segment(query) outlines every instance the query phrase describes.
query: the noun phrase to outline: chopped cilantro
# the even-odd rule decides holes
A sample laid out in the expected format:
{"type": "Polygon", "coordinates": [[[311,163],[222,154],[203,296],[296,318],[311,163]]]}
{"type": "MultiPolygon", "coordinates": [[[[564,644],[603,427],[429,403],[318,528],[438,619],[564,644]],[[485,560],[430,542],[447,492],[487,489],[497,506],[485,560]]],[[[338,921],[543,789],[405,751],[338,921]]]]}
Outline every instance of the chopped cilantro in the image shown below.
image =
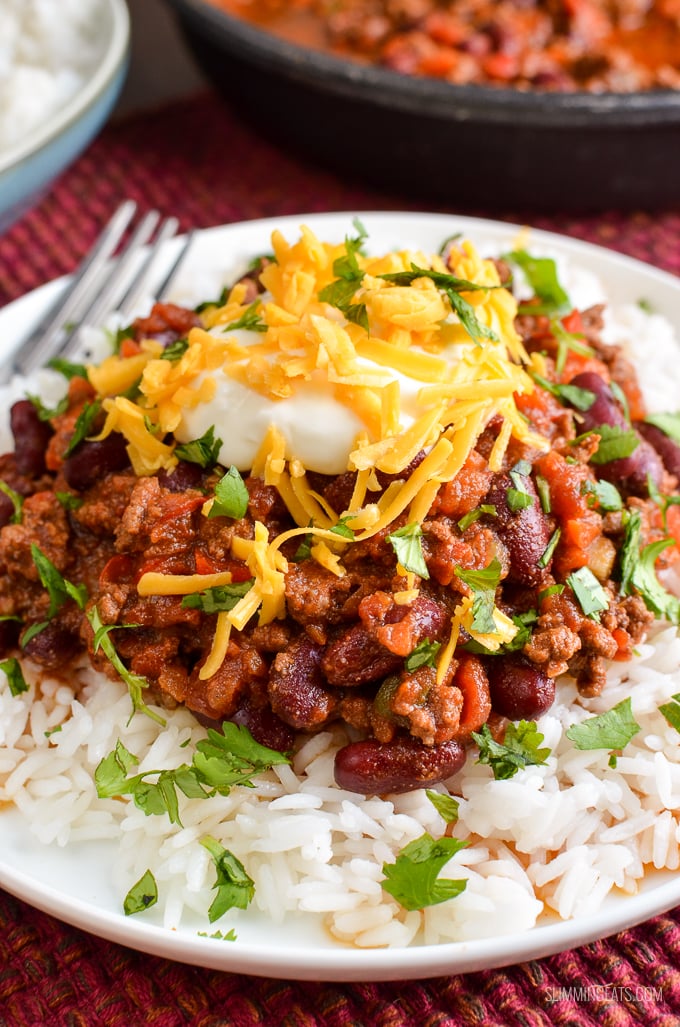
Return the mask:
{"type": "Polygon", "coordinates": [[[161,725],[165,726],[165,720],[146,705],[143,701],[142,696],[144,691],[148,686],[148,681],[142,676],[131,672],[124,664],[117,652],[109,636],[111,631],[137,627],[133,624],[107,625],[102,623],[96,604],[86,612],[87,619],[91,626],[94,633],[93,643],[93,650],[95,654],[100,648],[126,685],[132,702],[133,712],[142,712],[161,725]]]}
{"type": "Polygon", "coordinates": [[[29,690],[29,686],[26,681],[21,667],[18,660],[14,656],[0,661],[0,669],[6,676],[10,693],[14,697],[29,690]]]}
{"type": "Polygon", "coordinates": [[[63,508],[68,511],[78,509],[84,502],[83,498],[73,493],[68,492],[56,491],[55,495],[58,501],[63,508]]]}
{"type": "Polygon", "coordinates": [[[623,509],[623,501],[619,492],[615,486],[609,482],[604,480],[598,481],[584,481],[581,492],[589,497],[588,502],[590,506],[598,505],[602,511],[617,511],[623,509]]]}
{"type": "Polygon", "coordinates": [[[217,872],[216,881],[213,887],[217,892],[208,912],[209,919],[212,924],[231,908],[246,909],[254,896],[255,888],[254,882],[247,873],[243,865],[234,855],[210,835],[201,839],[201,843],[211,855],[217,872]]]}
{"type": "Polygon", "coordinates": [[[584,566],[573,572],[567,577],[566,583],[572,590],[584,614],[598,621],[600,613],[609,608],[609,600],[607,594],[602,585],[588,567],[584,566]]]}
{"type": "Polygon", "coordinates": [[[70,599],[74,600],[80,609],[84,609],[87,598],[87,590],[84,584],[76,585],[65,579],[48,557],[47,558],[34,542],[31,546],[31,554],[41,582],[48,593],[49,599],[49,605],[46,622],[52,619],[65,603],[70,599]]]}
{"type": "Polygon", "coordinates": [[[497,516],[496,506],[488,504],[481,504],[480,506],[461,517],[457,523],[459,529],[462,533],[472,524],[476,522],[481,517],[485,515],[492,516],[497,516]]]}
{"type": "Polygon", "coordinates": [[[151,871],[147,869],[140,879],[134,884],[125,897],[123,906],[125,915],[129,915],[141,912],[153,906],[158,900],[158,891],[156,881],[151,871]]]}
{"type": "Polygon", "coordinates": [[[532,469],[530,464],[526,460],[521,460],[510,470],[509,475],[514,487],[507,489],[506,498],[507,506],[513,512],[517,512],[532,505],[533,501],[533,496],[528,490],[525,480],[530,474],[532,469]]]}
{"type": "Polygon", "coordinates": [[[46,422],[62,414],[68,409],[69,401],[68,396],[64,396],[53,409],[45,406],[40,397],[32,394],[27,394],[27,398],[29,399],[37,413],[39,420],[46,422]]]}
{"type": "Polygon", "coordinates": [[[454,823],[458,820],[459,812],[459,801],[448,793],[441,793],[430,789],[426,789],[426,795],[444,821],[448,824],[454,823]]]}
{"type": "Polygon", "coordinates": [[[539,748],[545,737],[538,731],[536,723],[521,720],[516,724],[511,722],[507,726],[503,743],[498,742],[493,738],[487,723],[483,725],[480,732],[472,732],[472,737],[479,747],[478,763],[489,765],[497,781],[512,778],[519,770],[531,765],[535,766],[544,765],[550,753],[550,748],[539,748]]]}
{"type": "Polygon", "coordinates": [[[436,659],[442,644],[437,641],[431,641],[426,638],[421,641],[411,652],[405,659],[405,669],[410,673],[423,666],[432,667],[436,666],[436,659]]]}
{"type": "Polygon", "coordinates": [[[184,764],[172,770],[153,770],[130,776],[130,772],[139,761],[119,740],[114,750],[100,762],[95,772],[95,781],[98,797],[105,798],[130,795],[138,807],[147,815],[167,814],[172,822],[180,825],[177,789],[189,798],[206,798],[215,794],[228,795],[234,785],[251,786],[253,777],[275,765],[290,763],[286,755],[258,744],[247,729],[225,721],[221,733],[212,728],[208,730],[207,737],[197,743],[190,765],[184,764]]]}
{"type": "Polygon", "coordinates": [[[235,519],[244,517],[248,507],[249,495],[244,481],[237,468],[232,465],[215,487],[215,498],[208,515],[209,517],[226,516],[235,519]]]}
{"type": "Polygon", "coordinates": [[[680,445],[680,411],[673,413],[664,413],[650,414],[645,418],[645,422],[657,428],[674,441],[680,445]]]}
{"type": "Polygon", "coordinates": [[[571,351],[583,356],[593,356],[593,350],[587,345],[580,341],[584,336],[569,332],[564,327],[557,316],[550,319],[550,330],[557,343],[557,354],[555,364],[555,371],[559,376],[563,372],[568,354],[571,351]]]}
{"type": "Polygon", "coordinates": [[[498,632],[493,616],[493,612],[495,605],[495,593],[500,580],[501,566],[499,559],[495,558],[487,567],[480,570],[466,569],[456,565],[455,572],[457,576],[473,592],[472,614],[473,612],[472,628],[481,634],[492,634],[498,632]]]}
{"type": "Polygon", "coordinates": [[[185,596],[182,600],[182,607],[199,609],[208,614],[232,610],[244,595],[249,591],[253,584],[254,579],[249,579],[248,581],[217,586],[205,590],[199,593],[195,593],[185,596]]]}
{"type": "Polygon", "coordinates": [[[102,401],[98,398],[93,401],[84,405],[76,420],[73,434],[63,455],[67,457],[74,451],[77,446],[91,434],[96,420],[101,410],[102,401]]]}
{"type": "MultiPolygon", "coordinates": [[[[213,301],[205,301],[196,306],[193,310],[197,313],[201,313],[210,308],[216,307],[218,308],[224,306],[228,301],[230,290],[226,285],[222,289],[217,299],[213,301]]],[[[257,266],[258,258],[254,258],[251,262],[253,269],[257,266]]]]}
{"type": "Polygon", "coordinates": [[[293,556],[293,562],[301,562],[311,557],[311,550],[313,542],[313,534],[310,532],[304,535],[293,556]]]}
{"type": "Polygon", "coordinates": [[[542,303],[520,305],[520,313],[559,315],[565,314],[573,308],[568,295],[558,280],[557,270],[555,261],[546,257],[534,257],[523,249],[511,251],[503,255],[503,259],[519,267],[522,271],[530,288],[542,303]]]}
{"type": "Polygon", "coordinates": [[[387,536],[399,563],[408,572],[412,572],[425,579],[429,579],[429,572],[425,560],[422,548],[422,529],[419,523],[414,522],[394,531],[387,536]]]}
{"type": "Polygon", "coordinates": [[[160,359],[174,362],[179,360],[189,348],[189,343],[187,338],[178,338],[164,347],[163,351],[160,355],[160,359]]]}
{"type": "Polygon", "coordinates": [[[253,301],[239,318],[223,327],[223,332],[228,332],[236,330],[246,330],[261,333],[266,332],[267,326],[260,316],[259,310],[261,303],[259,298],[253,301]]]}
{"type": "Polygon", "coordinates": [[[179,459],[196,464],[205,469],[212,468],[219,460],[219,456],[222,445],[222,440],[215,437],[215,427],[211,425],[201,437],[190,442],[177,444],[174,451],[175,455],[179,459]]]}
{"type": "Polygon", "coordinates": [[[53,357],[47,362],[47,366],[62,374],[69,381],[76,377],[87,379],[87,370],[84,364],[72,362],[64,358],[58,357],[53,357]]]}
{"type": "Polygon", "coordinates": [[[582,412],[589,410],[595,401],[596,395],[592,391],[569,384],[562,384],[551,382],[533,371],[532,377],[541,387],[563,403],[567,403],[582,412]]]}
{"type": "Polygon", "coordinates": [[[597,450],[590,456],[590,464],[600,465],[630,456],[639,445],[639,439],[634,430],[606,424],[602,424],[574,440],[575,444],[594,434],[600,436],[597,450]]]}
{"type": "Polygon", "coordinates": [[[237,941],[237,934],[233,928],[224,933],[218,929],[210,934],[206,932],[200,931],[196,932],[199,937],[204,937],[212,939],[227,941],[237,941]]]}
{"type": "Polygon", "coordinates": [[[352,541],[355,539],[355,533],[346,522],[350,519],[352,519],[352,515],[347,515],[342,517],[341,517],[339,521],[329,529],[333,533],[352,541]]]}
{"type": "Polygon", "coordinates": [[[548,566],[561,537],[561,530],[558,526],[553,533],[543,553],[538,561],[538,567],[542,569],[546,568],[548,566]]]}
{"type": "Polygon", "coordinates": [[[659,706],[659,710],[667,721],[676,731],[680,732],[680,693],[672,695],[671,702],[659,706]]]}
{"type": "Polygon", "coordinates": [[[0,479],[0,491],[10,499],[13,507],[13,513],[10,519],[10,523],[16,524],[21,523],[23,505],[25,497],[13,489],[4,481],[0,479]]]}
{"type": "Polygon", "coordinates": [[[384,863],[382,868],[385,878],[382,883],[383,889],[393,896],[406,910],[419,910],[454,898],[466,888],[466,880],[440,879],[438,874],[454,855],[468,843],[447,836],[436,840],[427,832],[404,847],[399,853],[394,863],[384,863]]]}
{"type": "Polygon", "coordinates": [[[535,480],[536,488],[541,506],[542,511],[547,514],[551,513],[552,507],[549,482],[541,475],[536,475],[535,480]]]}
{"type": "Polygon", "coordinates": [[[409,271],[382,274],[377,276],[398,286],[409,286],[416,278],[428,277],[446,296],[452,309],[457,315],[462,325],[473,340],[479,344],[484,337],[498,342],[498,336],[492,329],[480,322],[472,305],[460,293],[494,289],[499,287],[480,285],[447,273],[421,267],[412,263],[409,271]]]}
{"type": "Polygon", "coordinates": [[[320,300],[338,308],[348,320],[361,326],[368,332],[368,321],[365,304],[351,302],[363,279],[364,271],[360,268],[357,257],[367,237],[366,231],[359,218],[354,218],[353,223],[358,235],[354,238],[345,237],[345,254],[334,261],[332,272],[337,278],[318,293],[320,300]]]}
{"type": "Polygon", "coordinates": [[[622,750],[625,746],[641,729],[633,717],[631,700],[629,696],[604,714],[589,718],[582,722],[571,726],[566,732],[567,737],[574,743],[575,748],[582,750],[604,749],[609,750],[622,750]]]}
{"type": "Polygon", "coordinates": [[[640,595],[648,609],[656,615],[676,624],[680,624],[680,599],[666,590],[658,580],[655,568],[656,560],[662,551],[673,544],[672,538],[665,538],[649,544],[640,550],[642,524],[639,510],[630,510],[627,517],[624,532],[624,539],[621,549],[621,577],[620,590],[623,595],[630,595],[635,591],[640,595]]]}

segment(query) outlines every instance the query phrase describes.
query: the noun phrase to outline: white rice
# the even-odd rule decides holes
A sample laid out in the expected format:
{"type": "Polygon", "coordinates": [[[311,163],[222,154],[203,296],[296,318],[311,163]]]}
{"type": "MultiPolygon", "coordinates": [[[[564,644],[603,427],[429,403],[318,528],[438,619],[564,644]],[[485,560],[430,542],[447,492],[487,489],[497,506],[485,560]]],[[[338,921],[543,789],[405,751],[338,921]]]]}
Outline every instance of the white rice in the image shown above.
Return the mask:
{"type": "Polygon", "coordinates": [[[102,9],[101,0],[2,0],[0,7],[0,155],[36,128],[46,123],[75,95],[98,65],[105,42],[101,37],[100,24],[102,9]]]}
{"type": "MultiPolygon", "coordinates": [[[[162,711],[168,723],[163,729],[142,714],[131,718],[127,689],[82,666],[78,690],[46,679],[36,688],[36,669],[27,668],[31,692],[13,697],[0,673],[0,802],[18,806],[39,842],[62,846],[91,839],[110,839],[116,853],[111,863],[121,898],[149,867],[157,880],[164,925],[170,929],[205,915],[213,897],[214,865],[199,839],[210,834],[241,860],[255,883],[254,908],[276,923],[299,914],[313,914],[339,943],[361,947],[391,947],[493,937],[528,930],[546,918],[590,917],[611,893],[634,894],[650,868],[676,870],[680,864],[680,737],[657,709],[680,690],[680,639],[674,628],[658,624],[631,662],[612,664],[607,688],[600,698],[579,701],[573,681],[560,681],[554,706],[537,723],[551,752],[545,766],[529,767],[507,781],[495,781],[490,769],[469,758],[464,770],[445,785],[461,802],[454,836],[468,843],[442,871],[442,876],[467,880],[466,889],[456,898],[418,912],[407,912],[381,888],[383,862],[393,862],[401,848],[427,831],[440,838],[447,826],[423,791],[394,796],[365,798],[339,789],[333,782],[333,756],[346,737],[338,726],[306,740],[290,766],[277,767],[255,780],[255,785],[201,801],[180,797],[181,827],[164,816],[147,816],[130,801],[97,799],[93,771],[119,740],[140,759],[138,771],[179,767],[205,733],[188,710],[162,711]],[[606,750],[576,751],[565,735],[568,727],[629,697],[640,729],[612,768],[606,750]]],[[[674,344],[668,324],[632,308],[608,323],[609,338],[632,338],[644,353],[650,336],[674,344]]],[[[655,409],[674,409],[680,377],[675,360],[666,362],[650,401],[655,409]]],[[[563,266],[559,272],[577,305],[603,298],[595,279],[573,278],[563,266]]],[[[54,396],[58,376],[41,371],[37,387],[54,396]]],[[[4,410],[25,386],[16,380],[0,397],[4,410]]],[[[231,911],[217,927],[236,925],[251,913],[231,911]]],[[[2,452],[11,443],[0,437],[2,452]]]]}

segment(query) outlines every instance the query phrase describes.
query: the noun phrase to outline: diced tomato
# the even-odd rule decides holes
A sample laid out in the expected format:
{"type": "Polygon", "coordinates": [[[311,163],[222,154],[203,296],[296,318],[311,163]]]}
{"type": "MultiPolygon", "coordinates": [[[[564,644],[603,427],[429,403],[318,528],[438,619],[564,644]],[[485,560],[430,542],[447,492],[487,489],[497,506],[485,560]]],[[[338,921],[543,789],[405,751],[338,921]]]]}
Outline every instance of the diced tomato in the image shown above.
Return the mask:
{"type": "Polygon", "coordinates": [[[481,661],[475,656],[465,653],[461,658],[454,679],[454,685],[459,688],[463,696],[463,706],[458,731],[459,735],[467,735],[471,732],[479,730],[487,720],[491,712],[491,703],[488,679],[481,661]]]}
{"type": "Polygon", "coordinates": [[[141,347],[132,337],[126,337],[121,341],[119,353],[122,358],[128,358],[137,355],[141,352],[141,347]]]}

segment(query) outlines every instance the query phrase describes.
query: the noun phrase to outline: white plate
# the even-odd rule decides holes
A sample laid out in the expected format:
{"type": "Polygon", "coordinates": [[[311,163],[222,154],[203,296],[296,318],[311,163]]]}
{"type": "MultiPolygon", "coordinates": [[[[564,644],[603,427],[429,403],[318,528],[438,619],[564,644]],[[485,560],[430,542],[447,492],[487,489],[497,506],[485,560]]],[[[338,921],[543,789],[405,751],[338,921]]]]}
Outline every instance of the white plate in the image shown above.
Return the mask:
{"type": "MultiPolygon", "coordinates": [[[[0,886],[31,904],[88,932],[141,951],[219,970],[305,980],[399,980],[474,971],[538,958],[607,936],[680,904],[680,876],[670,873],[650,875],[636,897],[611,897],[597,915],[572,921],[544,923],[525,933],[475,941],[396,949],[358,950],[338,944],[311,920],[300,918],[279,928],[258,914],[238,920],[236,942],[199,937],[206,921],[187,924],[175,932],[163,928],[151,909],[141,918],[123,916],[120,897],[111,884],[112,847],[107,842],[45,847],[33,836],[17,810],[4,809],[0,814],[0,886]]],[[[353,232],[351,214],[321,214],[252,222],[211,229],[199,234],[176,291],[178,301],[205,268],[210,269],[205,294],[210,295],[235,272],[239,274],[252,256],[268,251],[271,230],[278,226],[287,238],[295,238],[301,222],[309,225],[322,239],[340,239],[353,232]]],[[[538,231],[530,233],[536,249],[563,256],[603,280],[613,306],[644,298],[680,332],[680,282],[672,276],[644,264],[588,244],[538,231]]],[[[445,238],[459,231],[482,248],[509,248],[517,238],[518,226],[452,216],[388,213],[359,213],[375,249],[408,245],[436,251],[445,238]]],[[[51,283],[0,311],[0,337],[4,361],[27,328],[49,304],[64,283],[51,283]]],[[[168,264],[177,244],[168,244],[168,264]]]]}

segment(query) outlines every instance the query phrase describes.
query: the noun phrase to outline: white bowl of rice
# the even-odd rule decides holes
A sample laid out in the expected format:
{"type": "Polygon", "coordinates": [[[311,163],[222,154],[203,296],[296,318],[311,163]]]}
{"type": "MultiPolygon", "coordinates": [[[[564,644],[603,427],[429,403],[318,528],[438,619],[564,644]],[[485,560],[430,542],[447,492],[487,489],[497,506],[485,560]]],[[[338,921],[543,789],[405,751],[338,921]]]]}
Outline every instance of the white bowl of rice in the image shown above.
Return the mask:
{"type": "Polygon", "coordinates": [[[0,232],[6,228],[37,201],[53,180],[75,160],[105,123],[120,93],[128,67],[130,27],[126,0],[4,0],[0,8],[0,232]]]}

